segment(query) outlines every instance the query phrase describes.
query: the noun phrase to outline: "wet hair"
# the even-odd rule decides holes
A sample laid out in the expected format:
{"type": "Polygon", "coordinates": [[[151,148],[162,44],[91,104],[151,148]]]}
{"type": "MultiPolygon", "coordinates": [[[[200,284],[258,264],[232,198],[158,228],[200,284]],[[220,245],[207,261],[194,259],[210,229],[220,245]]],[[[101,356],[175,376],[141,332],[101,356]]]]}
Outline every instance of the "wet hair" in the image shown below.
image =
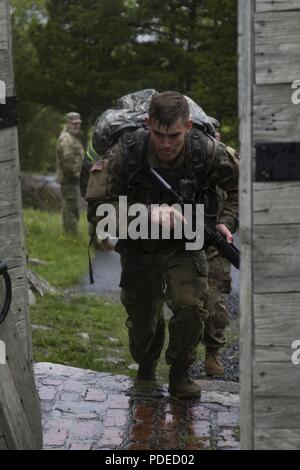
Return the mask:
{"type": "Polygon", "coordinates": [[[165,91],[153,97],[150,103],[149,110],[149,121],[155,121],[159,126],[166,126],[167,128],[174,124],[180,117],[185,125],[190,117],[190,112],[189,105],[187,101],[183,95],[177,92],[173,91],[165,91]]]}

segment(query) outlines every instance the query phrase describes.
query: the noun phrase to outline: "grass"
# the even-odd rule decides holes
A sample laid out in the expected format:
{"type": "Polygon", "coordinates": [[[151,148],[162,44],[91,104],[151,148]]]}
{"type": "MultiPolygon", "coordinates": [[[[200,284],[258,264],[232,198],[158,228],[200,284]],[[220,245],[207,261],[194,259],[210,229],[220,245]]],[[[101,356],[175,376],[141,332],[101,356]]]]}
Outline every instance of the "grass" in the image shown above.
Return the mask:
{"type": "Polygon", "coordinates": [[[46,266],[34,266],[34,271],[54,286],[64,288],[77,283],[80,278],[87,272],[88,266],[87,248],[88,246],[88,234],[87,223],[85,213],[81,214],[79,225],[78,236],[67,235],[63,234],[61,216],[59,213],[48,213],[43,211],[31,209],[25,209],[24,214],[25,232],[27,253],[30,258],[37,258],[48,263],[46,266]]]}
{"type": "MultiPolygon", "coordinates": [[[[33,344],[34,360],[38,362],[51,362],[104,372],[112,372],[118,374],[125,374],[133,377],[137,374],[135,370],[128,369],[128,365],[135,363],[129,354],[127,328],[125,327],[126,313],[121,304],[91,295],[75,295],[69,296],[48,294],[31,307],[31,320],[34,326],[33,333],[33,344]],[[112,358],[118,360],[116,364],[111,363],[112,358]],[[85,336],[81,337],[83,332],[85,336]]],[[[158,370],[161,380],[166,383],[168,373],[168,369],[163,356],[158,370]]]]}

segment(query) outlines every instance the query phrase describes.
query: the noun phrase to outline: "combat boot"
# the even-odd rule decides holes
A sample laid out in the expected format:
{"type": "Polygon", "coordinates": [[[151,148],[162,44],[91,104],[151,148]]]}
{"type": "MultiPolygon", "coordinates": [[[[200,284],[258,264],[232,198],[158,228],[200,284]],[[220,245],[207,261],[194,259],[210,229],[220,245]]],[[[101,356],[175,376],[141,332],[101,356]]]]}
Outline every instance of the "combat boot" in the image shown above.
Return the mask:
{"type": "Polygon", "coordinates": [[[219,357],[218,356],[218,349],[220,348],[216,348],[206,347],[205,358],[205,371],[208,376],[223,376],[224,374],[224,367],[219,357]]]}
{"type": "Polygon", "coordinates": [[[179,399],[199,399],[201,396],[201,390],[199,386],[193,381],[188,377],[187,368],[180,368],[173,366],[171,366],[169,377],[169,392],[172,397],[179,399]]]}
{"type": "Polygon", "coordinates": [[[139,380],[154,381],[156,380],[156,372],[157,362],[143,362],[145,363],[140,363],[139,366],[136,378],[139,380]]]}

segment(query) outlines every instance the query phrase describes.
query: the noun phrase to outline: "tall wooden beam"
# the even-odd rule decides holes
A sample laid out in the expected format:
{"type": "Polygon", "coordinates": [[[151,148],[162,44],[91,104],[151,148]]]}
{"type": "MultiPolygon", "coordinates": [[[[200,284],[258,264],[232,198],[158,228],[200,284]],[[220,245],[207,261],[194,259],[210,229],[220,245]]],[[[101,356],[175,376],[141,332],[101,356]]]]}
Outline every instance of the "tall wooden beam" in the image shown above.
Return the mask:
{"type": "Polygon", "coordinates": [[[239,201],[240,223],[241,253],[240,288],[240,368],[241,398],[241,449],[253,449],[253,333],[254,329],[253,322],[252,265],[252,159],[253,152],[252,133],[252,120],[253,96],[252,87],[254,74],[253,35],[254,0],[239,0],[238,28],[239,34],[239,103],[240,133],[240,149],[241,159],[239,201]]]}

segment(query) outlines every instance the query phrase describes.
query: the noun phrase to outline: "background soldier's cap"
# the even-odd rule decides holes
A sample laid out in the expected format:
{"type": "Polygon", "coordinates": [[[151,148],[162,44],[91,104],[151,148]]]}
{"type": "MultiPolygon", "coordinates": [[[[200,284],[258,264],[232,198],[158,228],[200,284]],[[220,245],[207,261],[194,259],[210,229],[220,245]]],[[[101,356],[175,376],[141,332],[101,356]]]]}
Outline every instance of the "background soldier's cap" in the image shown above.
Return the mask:
{"type": "Polygon", "coordinates": [[[66,114],[66,118],[68,122],[76,123],[80,123],[82,122],[80,114],[75,112],[71,112],[66,114]]]}

